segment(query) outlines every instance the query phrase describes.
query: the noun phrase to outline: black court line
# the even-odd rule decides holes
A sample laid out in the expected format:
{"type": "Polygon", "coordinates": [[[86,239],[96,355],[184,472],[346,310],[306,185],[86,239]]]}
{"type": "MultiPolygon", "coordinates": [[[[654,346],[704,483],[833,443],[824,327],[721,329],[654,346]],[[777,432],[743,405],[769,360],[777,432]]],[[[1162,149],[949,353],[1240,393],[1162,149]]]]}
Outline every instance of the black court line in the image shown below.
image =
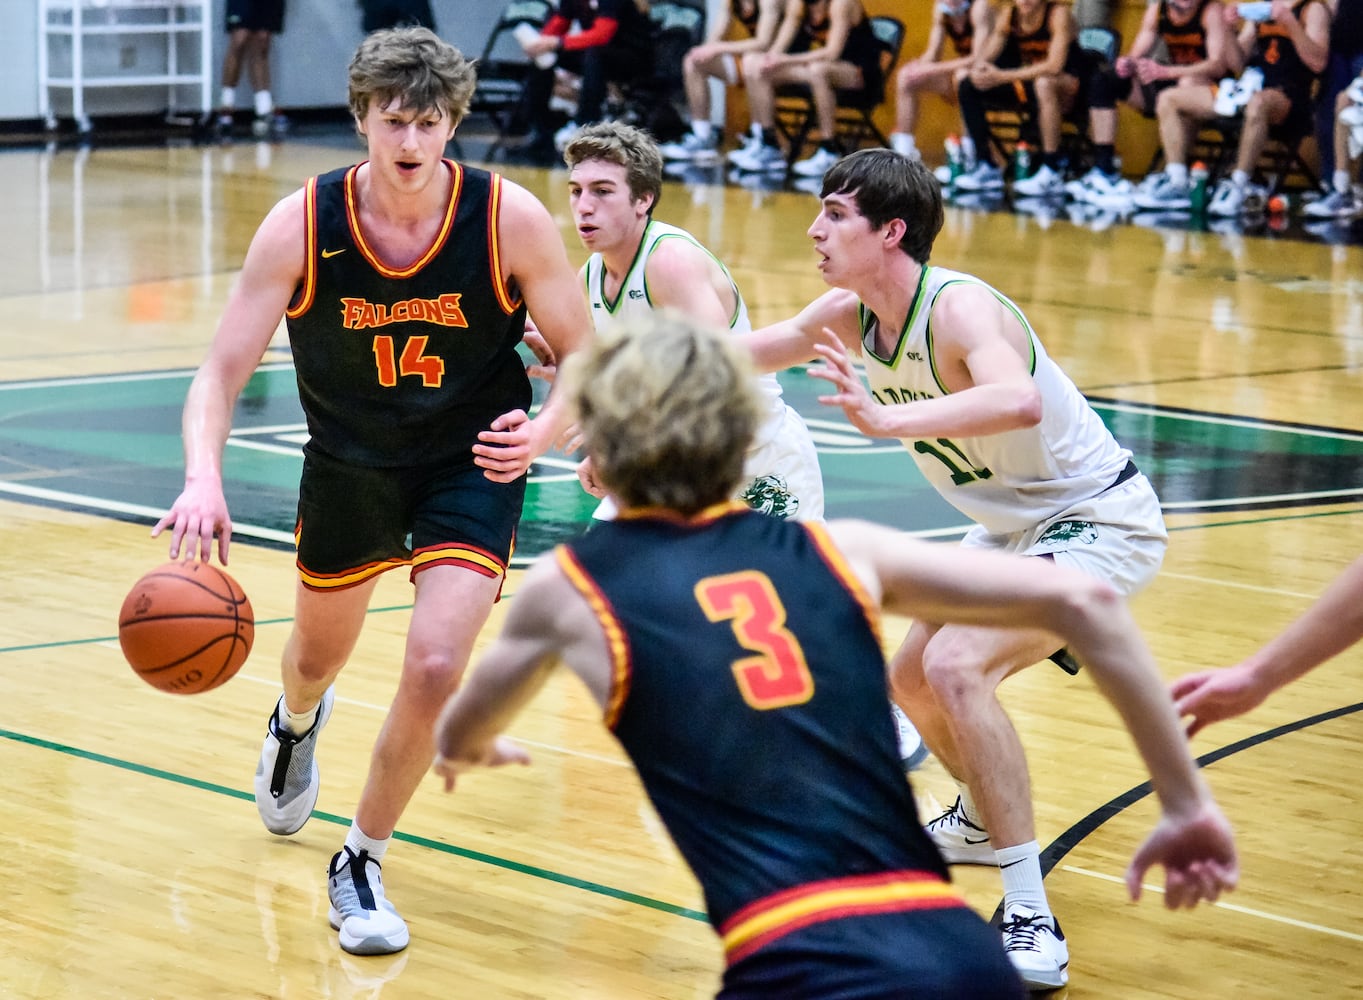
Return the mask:
{"type": "MultiPolygon", "coordinates": [[[[1134,787],[1099,807],[1067,829],[1041,852],[1041,869],[1043,877],[1049,874],[1067,855],[1106,823],[1153,792],[1152,783],[1148,781],[1134,787]]],[[[1199,768],[1205,768],[1235,754],[1261,745],[1271,740],[1349,715],[1363,711],[1363,702],[1331,710],[1262,732],[1197,757],[1196,762],[1199,768]]],[[[1003,904],[1001,900],[993,915],[993,922],[999,925],[1003,916],[1003,904]]]]}

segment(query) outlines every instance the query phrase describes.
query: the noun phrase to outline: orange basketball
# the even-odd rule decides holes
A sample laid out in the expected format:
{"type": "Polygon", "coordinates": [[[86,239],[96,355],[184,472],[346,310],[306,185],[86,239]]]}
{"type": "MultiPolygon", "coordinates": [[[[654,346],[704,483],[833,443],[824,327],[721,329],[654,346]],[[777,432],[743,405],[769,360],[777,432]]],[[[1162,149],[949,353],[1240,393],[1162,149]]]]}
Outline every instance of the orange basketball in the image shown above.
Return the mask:
{"type": "Polygon", "coordinates": [[[249,655],[255,633],[252,607],[242,588],[221,568],[201,562],[170,562],[145,574],[132,588],[123,602],[119,618],[119,639],[123,654],[140,678],[160,690],[180,694],[198,693],[217,687],[235,675],[249,655]]]}

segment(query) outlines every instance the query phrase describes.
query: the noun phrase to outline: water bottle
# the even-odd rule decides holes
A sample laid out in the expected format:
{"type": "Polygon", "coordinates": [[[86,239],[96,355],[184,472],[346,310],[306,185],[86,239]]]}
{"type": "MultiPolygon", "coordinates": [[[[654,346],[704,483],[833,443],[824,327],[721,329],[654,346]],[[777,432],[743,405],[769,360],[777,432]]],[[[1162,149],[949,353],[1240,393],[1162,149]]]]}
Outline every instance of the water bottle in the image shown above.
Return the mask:
{"type": "Polygon", "coordinates": [[[1206,212],[1208,200],[1208,193],[1209,171],[1204,162],[1198,161],[1193,164],[1190,173],[1190,207],[1193,213],[1200,215],[1206,212]]]}
{"type": "Polygon", "coordinates": [[[953,183],[964,171],[965,167],[962,147],[959,137],[953,134],[947,136],[945,140],[945,150],[950,179],[953,183]]]}
{"type": "Polygon", "coordinates": [[[1024,141],[1020,141],[1015,145],[1013,171],[1015,181],[1024,180],[1031,176],[1032,171],[1031,152],[1029,145],[1024,141]]]}

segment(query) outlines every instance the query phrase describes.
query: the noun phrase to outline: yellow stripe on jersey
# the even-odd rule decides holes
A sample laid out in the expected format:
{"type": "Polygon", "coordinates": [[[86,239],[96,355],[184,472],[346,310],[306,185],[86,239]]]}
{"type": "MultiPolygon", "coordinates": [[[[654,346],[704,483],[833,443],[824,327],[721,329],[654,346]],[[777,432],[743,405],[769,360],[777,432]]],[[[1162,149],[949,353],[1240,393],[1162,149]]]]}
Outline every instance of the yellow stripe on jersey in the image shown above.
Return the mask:
{"type": "Polygon", "coordinates": [[[445,159],[441,161],[450,170],[452,183],[450,195],[440,229],[431,244],[421,256],[405,268],[394,268],[383,262],[367,242],[359,224],[360,219],[357,184],[358,171],[363,164],[358,164],[347,173],[345,180],[345,194],[348,225],[353,239],[360,252],[381,275],[390,278],[407,278],[416,274],[440,252],[449,237],[463,185],[463,168],[452,160],[445,159]]]}
{"type": "Polygon", "coordinates": [[[613,730],[628,696],[632,671],[629,648],[623,629],[605,597],[565,545],[554,550],[558,566],[588,602],[602,627],[609,649],[612,666],[612,675],[603,720],[607,727],[613,730]]]}
{"type": "Polygon", "coordinates": [[[306,313],[313,303],[317,280],[317,268],[316,263],[318,250],[317,243],[317,178],[313,176],[306,181],[304,198],[305,208],[305,247],[304,270],[300,287],[296,299],[286,310],[286,317],[296,318],[306,313]]]}
{"type": "Polygon", "coordinates": [[[900,871],[822,881],[784,891],[745,907],[733,916],[720,930],[727,961],[732,964],[790,932],[815,923],[846,917],[924,909],[956,908],[966,905],[958,891],[935,876],[913,871],[900,871]]]}
{"type": "Polygon", "coordinates": [[[837,548],[825,526],[815,522],[803,522],[803,525],[813,538],[826,563],[861,606],[878,645],[883,643],[880,607],[871,597],[841,551],[837,548]]]}
{"type": "Polygon", "coordinates": [[[511,294],[502,271],[499,234],[499,217],[502,188],[502,177],[495,173],[491,175],[489,203],[488,231],[491,277],[492,285],[498,300],[505,312],[509,315],[519,307],[521,300],[511,294]]]}

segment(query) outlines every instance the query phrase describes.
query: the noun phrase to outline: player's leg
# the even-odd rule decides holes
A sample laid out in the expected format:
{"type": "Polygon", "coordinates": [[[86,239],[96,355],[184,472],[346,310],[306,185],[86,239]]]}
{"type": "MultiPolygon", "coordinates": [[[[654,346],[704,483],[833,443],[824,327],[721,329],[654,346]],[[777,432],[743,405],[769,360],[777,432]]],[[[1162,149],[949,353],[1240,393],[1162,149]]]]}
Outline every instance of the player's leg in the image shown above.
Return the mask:
{"type": "Polygon", "coordinates": [[[1004,890],[1004,945],[1021,977],[1034,988],[1056,988],[1067,982],[1068,951],[1044,890],[1025,753],[1015,729],[997,698],[997,686],[1014,672],[1041,661],[1056,649],[1057,637],[1040,630],[1002,630],[947,625],[939,629],[923,647],[923,677],[939,707],[955,749],[948,768],[969,793],[950,812],[929,824],[929,832],[944,854],[956,853],[959,860],[988,861],[976,855],[992,847],[993,862],[1000,867],[1004,890]],[[972,798],[976,809],[972,819],[968,805],[972,798]]]}
{"type": "Polygon", "coordinates": [[[434,723],[441,708],[463,678],[477,637],[499,595],[524,499],[525,479],[507,484],[490,482],[472,462],[449,470],[428,470],[404,478],[405,503],[396,509],[415,508],[411,524],[413,575],[416,593],[397,690],[372,752],[369,771],[344,847],[333,857],[329,871],[330,919],[344,950],[358,954],[387,954],[407,946],[408,928],[384,893],[380,869],[402,813],[427,772],[434,757],[434,723]]]}
{"type": "Polygon", "coordinates": [[[920,94],[934,94],[946,100],[954,102],[955,92],[954,71],[940,63],[916,60],[903,65],[896,74],[895,126],[890,138],[890,147],[904,155],[919,156],[915,136],[920,110],[920,94]]]}

